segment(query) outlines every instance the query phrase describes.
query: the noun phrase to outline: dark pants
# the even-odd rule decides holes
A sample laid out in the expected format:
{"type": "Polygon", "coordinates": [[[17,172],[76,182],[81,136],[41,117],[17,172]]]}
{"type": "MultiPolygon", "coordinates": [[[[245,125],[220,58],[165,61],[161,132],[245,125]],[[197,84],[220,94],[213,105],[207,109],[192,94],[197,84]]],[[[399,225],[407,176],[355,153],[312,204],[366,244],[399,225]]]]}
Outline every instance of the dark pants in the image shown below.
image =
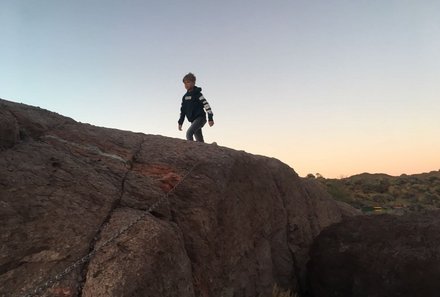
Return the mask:
{"type": "Polygon", "coordinates": [[[186,137],[188,141],[189,140],[193,141],[193,134],[195,137],[196,141],[203,142],[204,142],[202,131],[202,128],[206,123],[207,122],[206,117],[202,116],[203,117],[199,117],[194,120],[191,125],[188,129],[186,133],[186,137]]]}

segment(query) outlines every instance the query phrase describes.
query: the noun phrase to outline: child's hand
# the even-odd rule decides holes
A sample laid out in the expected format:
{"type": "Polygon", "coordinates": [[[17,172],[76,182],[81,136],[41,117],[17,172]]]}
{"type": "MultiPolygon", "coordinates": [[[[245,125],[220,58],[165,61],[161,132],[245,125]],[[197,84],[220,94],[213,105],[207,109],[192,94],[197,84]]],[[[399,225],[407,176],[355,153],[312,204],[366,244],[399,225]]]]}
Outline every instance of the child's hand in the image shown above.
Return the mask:
{"type": "Polygon", "coordinates": [[[214,124],[214,121],[209,121],[208,123],[211,128],[214,124]]]}
{"type": "Polygon", "coordinates": [[[178,127],[179,131],[182,131],[182,125],[179,124],[178,127]]]}

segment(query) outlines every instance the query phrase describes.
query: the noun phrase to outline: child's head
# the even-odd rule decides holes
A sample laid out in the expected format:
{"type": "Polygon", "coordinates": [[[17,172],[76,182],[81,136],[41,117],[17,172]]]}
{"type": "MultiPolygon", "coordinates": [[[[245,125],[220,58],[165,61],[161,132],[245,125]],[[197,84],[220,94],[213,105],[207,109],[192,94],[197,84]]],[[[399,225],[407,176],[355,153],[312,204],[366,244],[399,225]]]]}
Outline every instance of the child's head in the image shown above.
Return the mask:
{"type": "Polygon", "coordinates": [[[195,75],[192,73],[188,73],[183,77],[183,81],[186,90],[191,90],[193,89],[195,85],[196,79],[195,75]]]}

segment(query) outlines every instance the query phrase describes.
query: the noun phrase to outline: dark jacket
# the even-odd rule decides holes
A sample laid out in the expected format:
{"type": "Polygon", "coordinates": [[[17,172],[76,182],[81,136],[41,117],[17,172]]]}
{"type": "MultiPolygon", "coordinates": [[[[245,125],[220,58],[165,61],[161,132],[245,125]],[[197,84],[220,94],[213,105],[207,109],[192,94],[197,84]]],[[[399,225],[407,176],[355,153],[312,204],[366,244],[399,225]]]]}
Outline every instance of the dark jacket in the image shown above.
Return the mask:
{"type": "Polygon", "coordinates": [[[182,125],[186,116],[189,122],[193,122],[197,118],[202,116],[206,118],[205,109],[208,114],[209,121],[213,121],[213,113],[209,104],[204,97],[201,92],[201,88],[195,86],[192,91],[188,91],[183,97],[180,112],[180,117],[178,121],[179,124],[182,125]]]}

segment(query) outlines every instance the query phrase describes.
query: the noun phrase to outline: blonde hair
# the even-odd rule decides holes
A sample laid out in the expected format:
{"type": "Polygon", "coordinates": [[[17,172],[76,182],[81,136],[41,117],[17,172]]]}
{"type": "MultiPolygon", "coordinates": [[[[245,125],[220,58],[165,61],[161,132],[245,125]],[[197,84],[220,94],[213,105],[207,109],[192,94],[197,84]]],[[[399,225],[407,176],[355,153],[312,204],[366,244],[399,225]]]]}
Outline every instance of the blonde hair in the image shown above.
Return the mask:
{"type": "Polygon", "coordinates": [[[184,82],[187,81],[196,82],[196,76],[192,73],[191,72],[189,73],[184,76],[182,81],[184,82]]]}

